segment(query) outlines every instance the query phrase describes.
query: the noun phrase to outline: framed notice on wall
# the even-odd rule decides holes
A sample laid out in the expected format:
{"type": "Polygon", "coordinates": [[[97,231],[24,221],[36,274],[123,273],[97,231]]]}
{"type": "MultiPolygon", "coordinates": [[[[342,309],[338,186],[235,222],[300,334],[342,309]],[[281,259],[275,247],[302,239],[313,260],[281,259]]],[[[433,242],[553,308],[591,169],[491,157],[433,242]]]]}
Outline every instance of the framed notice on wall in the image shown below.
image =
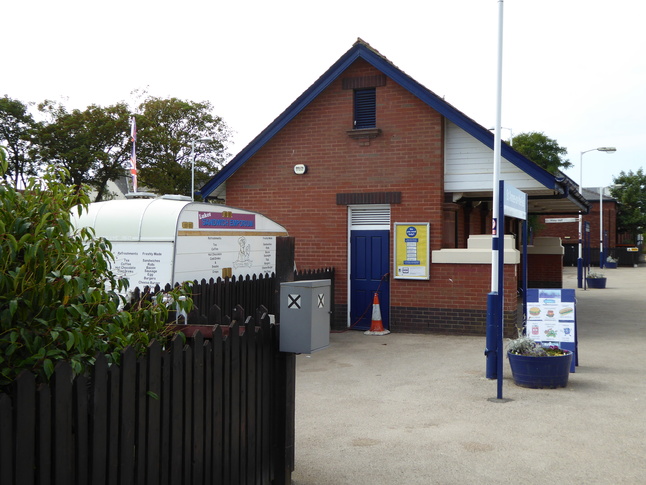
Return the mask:
{"type": "Polygon", "coordinates": [[[429,272],[430,238],[430,223],[394,223],[394,278],[399,279],[409,279],[428,280],[430,276],[429,272]]]}

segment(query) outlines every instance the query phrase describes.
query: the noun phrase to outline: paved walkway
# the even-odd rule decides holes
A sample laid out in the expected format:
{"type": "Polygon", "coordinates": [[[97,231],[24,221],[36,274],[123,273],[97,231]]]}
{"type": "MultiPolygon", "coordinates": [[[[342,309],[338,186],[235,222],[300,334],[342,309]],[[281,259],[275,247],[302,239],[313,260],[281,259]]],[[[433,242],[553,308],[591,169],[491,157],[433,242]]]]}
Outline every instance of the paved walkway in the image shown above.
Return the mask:
{"type": "MultiPolygon", "coordinates": [[[[506,358],[502,401],[496,399],[497,382],[485,378],[484,337],[460,337],[402,334],[367,336],[355,331],[332,335],[330,348],[314,354],[297,356],[296,397],[296,469],[293,475],[293,485],[477,484],[646,484],[646,267],[605,270],[609,282],[606,289],[577,290],[579,325],[579,366],[565,389],[527,389],[514,386],[506,358]]],[[[576,288],[576,268],[565,268],[565,288],[576,288]]]]}

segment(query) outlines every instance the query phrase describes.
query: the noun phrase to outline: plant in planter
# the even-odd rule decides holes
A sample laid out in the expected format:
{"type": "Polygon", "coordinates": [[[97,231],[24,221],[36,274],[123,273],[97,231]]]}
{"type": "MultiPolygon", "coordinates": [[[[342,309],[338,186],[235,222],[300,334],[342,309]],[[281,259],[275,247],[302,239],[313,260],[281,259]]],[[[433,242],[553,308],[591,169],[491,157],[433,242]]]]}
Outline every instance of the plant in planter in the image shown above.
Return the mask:
{"type": "Polygon", "coordinates": [[[562,349],[557,346],[544,346],[530,338],[522,336],[516,339],[510,340],[507,346],[507,354],[515,384],[521,387],[536,388],[549,388],[566,387],[568,380],[573,355],[571,351],[562,349]]]}
{"type": "Polygon", "coordinates": [[[605,266],[606,268],[610,268],[612,269],[617,268],[618,259],[617,261],[617,259],[612,257],[613,256],[608,256],[606,259],[605,266]]]}
{"type": "Polygon", "coordinates": [[[607,279],[604,274],[591,272],[587,275],[586,279],[587,281],[588,287],[593,288],[606,288],[607,279]]]}

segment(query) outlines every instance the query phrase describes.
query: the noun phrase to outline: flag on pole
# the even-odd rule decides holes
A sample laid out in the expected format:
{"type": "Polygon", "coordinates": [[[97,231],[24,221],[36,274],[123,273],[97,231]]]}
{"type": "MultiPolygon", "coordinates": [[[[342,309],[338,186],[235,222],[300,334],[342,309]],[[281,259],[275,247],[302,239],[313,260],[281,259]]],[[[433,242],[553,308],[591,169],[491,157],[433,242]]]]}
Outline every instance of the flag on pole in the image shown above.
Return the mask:
{"type": "Polygon", "coordinates": [[[130,162],[131,162],[130,172],[132,177],[133,192],[138,192],[137,183],[137,177],[136,154],[136,121],[134,115],[131,118],[131,134],[132,150],[130,162]]]}

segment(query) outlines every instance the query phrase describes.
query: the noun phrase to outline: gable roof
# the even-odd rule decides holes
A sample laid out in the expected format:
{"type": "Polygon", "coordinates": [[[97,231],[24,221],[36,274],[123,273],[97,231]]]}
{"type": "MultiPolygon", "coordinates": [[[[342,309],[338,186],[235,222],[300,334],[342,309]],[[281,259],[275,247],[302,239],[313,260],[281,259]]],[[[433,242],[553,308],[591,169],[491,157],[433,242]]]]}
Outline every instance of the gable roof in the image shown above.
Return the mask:
{"type": "MultiPolygon", "coordinates": [[[[488,130],[403,72],[363,40],[359,38],[349,50],[337,61],[309,88],[304,92],[264,130],[245,147],[208,182],[200,190],[202,197],[206,198],[230,177],[250,158],[307,106],[358,59],[363,59],[414,95],[440,114],[461,128],[489,148],[494,149],[494,134],[488,130]]],[[[576,184],[563,174],[557,177],[544,169],[503,143],[501,156],[526,173],[548,189],[555,191],[558,197],[570,199],[581,210],[587,212],[589,208],[587,201],[578,193],[576,184]]]]}

